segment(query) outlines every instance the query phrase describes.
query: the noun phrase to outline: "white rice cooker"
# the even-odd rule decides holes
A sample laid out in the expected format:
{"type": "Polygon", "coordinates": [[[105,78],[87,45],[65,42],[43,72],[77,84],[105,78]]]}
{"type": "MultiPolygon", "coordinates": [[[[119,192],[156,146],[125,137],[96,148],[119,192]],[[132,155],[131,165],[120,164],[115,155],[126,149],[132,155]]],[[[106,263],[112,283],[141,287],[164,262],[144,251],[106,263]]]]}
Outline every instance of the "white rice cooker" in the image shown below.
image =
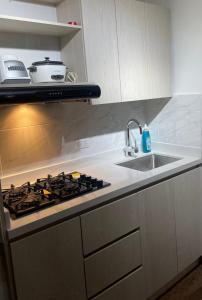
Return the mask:
{"type": "Polygon", "coordinates": [[[46,83],[53,82],[51,83],[61,82],[65,82],[66,72],[67,68],[62,61],[51,61],[49,57],[45,57],[45,60],[32,63],[32,66],[28,68],[32,82],[35,83],[46,83]]]}

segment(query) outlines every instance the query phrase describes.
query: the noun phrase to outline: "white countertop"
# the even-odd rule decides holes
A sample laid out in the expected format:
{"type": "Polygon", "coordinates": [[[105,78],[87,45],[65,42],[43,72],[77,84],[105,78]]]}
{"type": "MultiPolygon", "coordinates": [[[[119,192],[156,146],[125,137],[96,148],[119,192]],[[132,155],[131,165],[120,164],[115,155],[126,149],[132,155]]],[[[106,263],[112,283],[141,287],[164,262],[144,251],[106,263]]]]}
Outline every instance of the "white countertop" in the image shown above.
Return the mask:
{"type": "Polygon", "coordinates": [[[65,162],[57,165],[8,177],[2,178],[2,188],[8,188],[12,182],[16,185],[20,185],[27,181],[34,182],[38,178],[46,176],[49,174],[56,175],[63,171],[67,173],[74,171],[78,171],[111,183],[109,187],[96,191],[63,203],[54,206],[15,220],[9,220],[7,227],[9,239],[13,239],[58,221],[81,213],[84,211],[106,202],[112,199],[131,192],[165,178],[193,167],[201,163],[200,151],[190,148],[176,147],[169,145],[155,144],[154,151],[156,153],[170,155],[183,158],[175,162],[153,170],[145,172],[141,172],[116,165],[118,163],[129,160],[131,158],[125,158],[122,150],[116,150],[89,157],[84,158],[77,160],[65,162]]]}

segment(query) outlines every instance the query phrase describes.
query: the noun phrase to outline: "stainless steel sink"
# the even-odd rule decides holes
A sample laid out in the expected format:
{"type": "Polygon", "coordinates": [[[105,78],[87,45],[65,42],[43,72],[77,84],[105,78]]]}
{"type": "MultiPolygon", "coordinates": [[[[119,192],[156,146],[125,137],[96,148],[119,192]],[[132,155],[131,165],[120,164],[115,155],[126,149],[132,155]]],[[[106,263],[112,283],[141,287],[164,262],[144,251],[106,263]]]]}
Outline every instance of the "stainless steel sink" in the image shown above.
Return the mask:
{"type": "Polygon", "coordinates": [[[118,165],[123,167],[141,171],[143,172],[155,169],[160,167],[177,161],[181,159],[183,159],[182,158],[170,156],[155,154],[150,154],[152,155],[148,155],[138,158],[128,161],[118,164],[118,165]]]}

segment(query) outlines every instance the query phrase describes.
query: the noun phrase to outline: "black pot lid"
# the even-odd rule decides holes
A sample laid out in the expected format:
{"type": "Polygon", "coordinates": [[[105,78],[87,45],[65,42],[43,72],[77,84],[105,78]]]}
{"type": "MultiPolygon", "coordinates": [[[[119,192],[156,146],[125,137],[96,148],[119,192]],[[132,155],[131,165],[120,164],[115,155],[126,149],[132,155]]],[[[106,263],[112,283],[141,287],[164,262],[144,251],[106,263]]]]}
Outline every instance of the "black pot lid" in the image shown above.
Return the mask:
{"type": "Polygon", "coordinates": [[[44,61],[40,61],[32,63],[33,66],[50,65],[64,65],[62,61],[54,61],[50,60],[50,59],[49,57],[45,57],[45,60],[44,61]]]}

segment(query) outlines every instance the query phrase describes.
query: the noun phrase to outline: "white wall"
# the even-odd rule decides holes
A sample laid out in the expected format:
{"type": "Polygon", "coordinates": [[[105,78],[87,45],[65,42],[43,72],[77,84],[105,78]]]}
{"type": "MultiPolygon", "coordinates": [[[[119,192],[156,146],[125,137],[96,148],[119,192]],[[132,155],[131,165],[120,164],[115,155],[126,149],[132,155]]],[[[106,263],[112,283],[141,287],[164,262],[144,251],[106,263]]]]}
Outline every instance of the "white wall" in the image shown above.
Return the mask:
{"type": "MultiPolygon", "coordinates": [[[[173,35],[172,44],[173,70],[173,90],[174,94],[187,94],[202,93],[202,19],[201,15],[202,9],[202,0],[196,0],[192,1],[190,0],[166,0],[167,5],[169,3],[172,15],[172,37],[173,35]]],[[[165,4],[165,0],[161,0],[164,2],[165,4]]]]}
{"type": "Polygon", "coordinates": [[[202,19],[201,15],[202,7],[202,0],[196,0],[193,1],[189,0],[141,0],[145,1],[163,5],[167,7],[171,10],[172,20],[172,67],[173,71],[172,76],[173,90],[174,94],[189,94],[202,93],[202,86],[201,82],[202,74],[202,19]]]}
{"type": "Polygon", "coordinates": [[[187,147],[200,148],[201,146],[201,111],[202,95],[177,95],[172,98],[173,99],[167,100],[164,99],[148,101],[145,106],[145,110],[146,118],[151,130],[152,134],[152,140],[158,142],[178,145],[187,147]]]}
{"type": "Polygon", "coordinates": [[[201,19],[202,4],[202,0],[142,0],[144,1],[151,2],[165,6],[170,9],[172,20],[172,81],[174,97],[170,101],[162,100],[155,100],[146,103],[145,107],[146,117],[152,131],[152,138],[156,141],[166,143],[176,144],[186,146],[201,147],[201,119],[202,89],[202,17],[201,19]]]}

